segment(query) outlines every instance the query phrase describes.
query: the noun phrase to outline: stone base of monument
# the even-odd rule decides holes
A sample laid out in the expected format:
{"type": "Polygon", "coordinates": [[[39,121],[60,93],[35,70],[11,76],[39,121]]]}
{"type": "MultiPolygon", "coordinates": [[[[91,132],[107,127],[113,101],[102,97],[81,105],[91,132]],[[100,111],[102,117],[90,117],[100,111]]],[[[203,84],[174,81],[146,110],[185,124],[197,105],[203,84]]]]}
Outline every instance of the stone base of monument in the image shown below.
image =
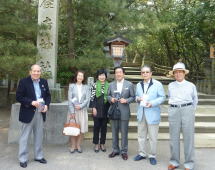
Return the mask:
{"type": "Polygon", "coordinates": [[[60,103],[64,101],[65,101],[65,97],[64,90],[63,88],[50,88],[51,98],[52,103],[60,103]]]}
{"type": "MultiPolygon", "coordinates": [[[[64,124],[67,120],[68,104],[67,102],[63,102],[61,103],[52,103],[51,102],[49,111],[45,114],[47,114],[47,118],[45,123],[44,124],[44,143],[47,144],[64,144],[68,143],[68,137],[63,135],[62,132],[64,124]]],[[[20,104],[16,103],[12,105],[10,121],[8,136],[8,143],[18,143],[20,135],[21,129],[21,124],[18,119],[19,117],[19,112],[20,104]]],[[[28,142],[33,143],[32,136],[28,142]]]]}

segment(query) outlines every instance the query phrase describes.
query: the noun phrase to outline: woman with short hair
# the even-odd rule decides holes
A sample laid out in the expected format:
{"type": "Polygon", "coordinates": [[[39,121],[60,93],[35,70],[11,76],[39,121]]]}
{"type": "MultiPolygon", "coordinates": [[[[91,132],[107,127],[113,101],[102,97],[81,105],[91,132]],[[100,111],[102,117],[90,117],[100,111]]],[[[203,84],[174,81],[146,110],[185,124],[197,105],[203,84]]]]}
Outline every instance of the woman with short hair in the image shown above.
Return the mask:
{"type": "Polygon", "coordinates": [[[97,80],[93,85],[91,91],[90,108],[92,108],[92,113],[94,122],[93,133],[93,144],[95,144],[94,150],[96,153],[99,152],[100,148],[104,153],[106,150],[105,145],[107,129],[107,123],[108,121],[107,114],[109,106],[108,99],[107,101],[107,96],[109,85],[108,81],[106,80],[107,78],[107,74],[106,70],[102,69],[98,69],[100,70],[97,70],[97,80]]]}

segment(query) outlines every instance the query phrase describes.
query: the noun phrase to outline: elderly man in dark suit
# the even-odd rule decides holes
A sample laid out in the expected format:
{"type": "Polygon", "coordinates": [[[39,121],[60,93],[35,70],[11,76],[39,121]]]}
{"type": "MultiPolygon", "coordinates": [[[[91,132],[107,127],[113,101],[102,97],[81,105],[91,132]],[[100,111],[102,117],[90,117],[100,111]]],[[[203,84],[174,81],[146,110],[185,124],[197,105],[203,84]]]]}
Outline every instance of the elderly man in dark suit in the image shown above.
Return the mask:
{"type": "MultiPolygon", "coordinates": [[[[111,82],[108,91],[108,99],[110,103],[113,103],[118,102],[118,106],[121,114],[119,120],[113,120],[111,121],[112,125],[112,144],[113,152],[108,156],[111,158],[115,157],[115,156],[120,154],[119,141],[119,129],[121,132],[121,138],[122,136],[121,143],[121,155],[123,160],[127,160],[128,158],[127,152],[128,148],[128,127],[130,115],[130,110],[129,105],[133,100],[134,102],[135,96],[134,87],[132,83],[124,79],[125,72],[123,68],[121,67],[115,67],[114,71],[115,75],[115,81],[111,82]]],[[[110,106],[111,107],[114,105],[110,106]]]]}
{"type": "Polygon", "coordinates": [[[44,79],[40,78],[41,74],[41,68],[38,64],[33,64],[30,71],[30,75],[26,78],[20,80],[17,90],[16,95],[16,100],[21,103],[19,115],[19,120],[22,124],[22,128],[19,143],[19,161],[21,167],[26,168],[28,160],[28,140],[31,133],[33,130],[34,140],[34,160],[44,164],[48,162],[44,158],[42,149],[43,133],[43,123],[46,118],[46,113],[51,100],[51,97],[47,81],[44,79]]]}

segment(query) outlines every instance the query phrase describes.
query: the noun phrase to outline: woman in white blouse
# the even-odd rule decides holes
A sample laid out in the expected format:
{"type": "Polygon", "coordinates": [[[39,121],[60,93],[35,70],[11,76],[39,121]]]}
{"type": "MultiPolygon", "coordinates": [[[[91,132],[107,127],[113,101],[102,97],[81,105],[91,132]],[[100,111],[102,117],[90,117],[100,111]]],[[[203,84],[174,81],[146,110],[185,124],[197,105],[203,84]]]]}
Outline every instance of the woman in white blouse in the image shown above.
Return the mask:
{"type": "Polygon", "coordinates": [[[69,87],[68,95],[69,109],[69,118],[71,119],[75,119],[76,121],[76,123],[80,124],[81,130],[81,134],[78,136],[72,136],[71,139],[71,145],[70,152],[73,153],[76,151],[79,153],[82,153],[81,144],[83,140],[84,134],[84,133],[88,132],[88,117],[87,108],[89,103],[90,97],[89,87],[88,86],[84,84],[85,80],[84,72],[82,71],[77,71],[76,75],[75,76],[74,83],[70,84],[69,87]]]}

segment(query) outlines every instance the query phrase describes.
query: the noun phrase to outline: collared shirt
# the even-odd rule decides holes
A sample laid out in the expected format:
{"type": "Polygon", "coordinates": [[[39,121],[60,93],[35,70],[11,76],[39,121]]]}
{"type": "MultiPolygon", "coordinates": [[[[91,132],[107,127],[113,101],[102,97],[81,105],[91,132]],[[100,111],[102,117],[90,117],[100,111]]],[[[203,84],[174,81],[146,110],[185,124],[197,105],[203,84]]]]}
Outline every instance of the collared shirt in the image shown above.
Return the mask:
{"type": "Polygon", "coordinates": [[[39,85],[40,79],[36,79],[38,80],[32,80],[33,82],[34,89],[35,91],[36,99],[39,100],[37,99],[41,98],[41,90],[39,85]]]}
{"type": "Polygon", "coordinates": [[[147,93],[150,82],[150,80],[147,81],[149,82],[144,82],[144,81],[143,79],[144,89],[144,94],[146,94],[147,93]]]}
{"type": "Polygon", "coordinates": [[[119,94],[121,94],[123,86],[124,80],[123,78],[121,81],[117,81],[117,91],[121,93],[119,94]]]}
{"type": "Polygon", "coordinates": [[[186,80],[184,80],[181,82],[175,81],[169,84],[168,87],[169,104],[181,105],[182,104],[193,103],[193,105],[195,108],[198,102],[198,99],[196,87],[194,84],[186,80]]]}

